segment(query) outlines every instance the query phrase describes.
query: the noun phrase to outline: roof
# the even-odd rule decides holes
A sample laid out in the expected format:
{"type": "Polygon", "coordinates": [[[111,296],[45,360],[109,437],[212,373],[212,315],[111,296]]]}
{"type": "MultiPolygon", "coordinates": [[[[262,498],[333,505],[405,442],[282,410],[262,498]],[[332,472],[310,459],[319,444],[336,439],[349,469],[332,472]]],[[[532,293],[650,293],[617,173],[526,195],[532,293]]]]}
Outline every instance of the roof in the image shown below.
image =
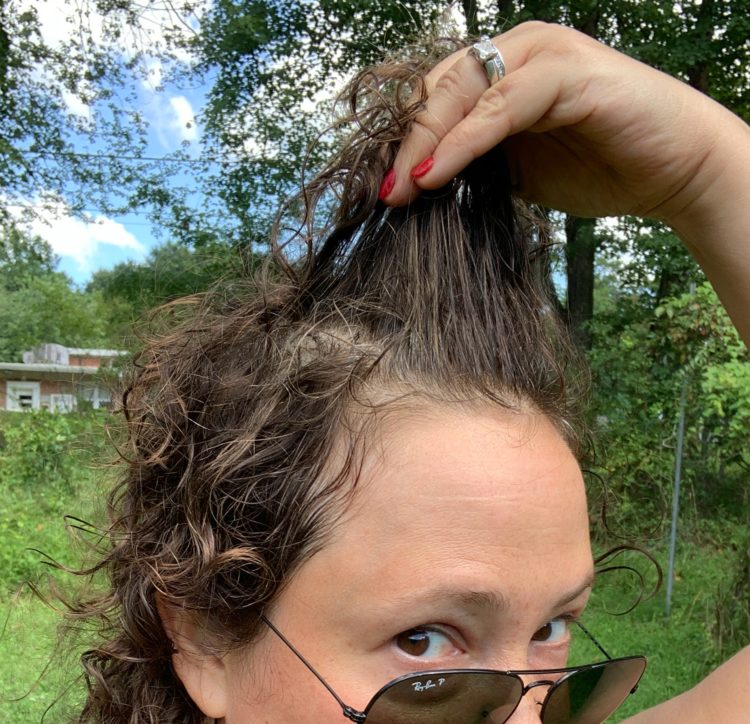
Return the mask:
{"type": "Polygon", "coordinates": [[[24,363],[0,362],[0,370],[24,372],[52,372],[65,373],[74,375],[79,374],[94,374],[100,371],[99,367],[76,365],[64,365],[48,363],[24,363]]]}
{"type": "Polygon", "coordinates": [[[80,356],[111,357],[120,356],[128,354],[128,351],[107,349],[85,348],[81,348],[65,347],[69,355],[80,356]]]}

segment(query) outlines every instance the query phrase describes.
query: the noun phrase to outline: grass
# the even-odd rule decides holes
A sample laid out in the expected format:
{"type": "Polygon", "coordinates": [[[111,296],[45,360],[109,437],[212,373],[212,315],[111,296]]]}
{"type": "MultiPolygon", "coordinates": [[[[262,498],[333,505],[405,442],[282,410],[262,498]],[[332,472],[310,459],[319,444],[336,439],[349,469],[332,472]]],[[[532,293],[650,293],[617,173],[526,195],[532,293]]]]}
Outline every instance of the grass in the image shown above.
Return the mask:
{"type": "MultiPolygon", "coordinates": [[[[711,631],[715,616],[715,597],[718,586],[732,574],[731,561],[713,546],[683,543],[677,561],[671,616],[668,620],[665,615],[665,592],[663,588],[652,598],[639,604],[634,611],[619,616],[636,599],[639,589],[633,575],[617,572],[602,575],[597,583],[584,619],[585,624],[612,657],[642,654],[648,657],[648,666],[637,692],[626,701],[610,721],[617,722],[668,699],[692,687],[721,661],[711,631]]],[[[584,660],[601,659],[590,644],[578,643],[572,654],[572,663],[584,660]],[[585,648],[589,655],[582,655],[585,648]]],[[[656,556],[664,565],[666,556],[661,554],[656,556]]]]}
{"type": "Polygon", "coordinates": [[[57,724],[69,720],[64,711],[82,698],[82,681],[75,685],[78,670],[77,652],[56,654],[60,614],[35,596],[24,582],[31,581],[44,591],[50,572],[42,552],[63,565],[77,565],[81,548],[72,544],[63,517],[69,513],[90,520],[102,519],[103,489],[107,475],[99,463],[108,457],[102,416],[71,416],[60,424],[47,415],[34,416],[0,412],[0,721],[4,724],[28,724],[41,721],[57,724]],[[29,456],[17,455],[11,429],[23,431],[31,441],[29,456]],[[41,474],[28,467],[38,464],[39,457],[43,460],[41,474]]]}
{"type": "Polygon", "coordinates": [[[81,699],[83,694],[81,683],[74,680],[75,662],[70,660],[63,663],[59,658],[51,658],[57,637],[58,614],[33,597],[27,595],[0,603],[0,613],[4,626],[0,643],[0,720],[6,724],[27,724],[44,721],[56,724],[66,721],[65,710],[74,706],[74,702],[81,699]]]}
{"type": "MultiPolygon", "coordinates": [[[[101,419],[92,418],[76,427],[66,445],[73,462],[73,474],[63,484],[49,478],[44,486],[18,483],[16,466],[0,467],[0,721],[6,724],[25,724],[42,721],[62,724],[84,694],[76,651],[53,659],[59,615],[20,586],[28,578],[40,580],[40,554],[26,550],[30,544],[64,562],[74,563],[75,549],[71,547],[62,521],[65,513],[96,519],[101,513],[103,472],[90,466],[92,459],[103,456],[104,442],[100,433],[101,419]],[[88,441],[85,450],[79,441],[88,441]]],[[[680,541],[671,619],[664,619],[664,590],[626,615],[614,615],[628,606],[639,595],[635,577],[625,571],[601,575],[583,622],[612,656],[646,654],[650,662],[641,686],[611,721],[615,722],[690,688],[731,651],[719,652],[711,631],[718,613],[718,592],[732,574],[735,558],[727,541],[742,537],[743,525],[723,523],[722,528],[705,524],[711,535],[691,534],[691,541],[680,541]]],[[[602,658],[589,644],[576,642],[571,660],[573,664],[602,658]]],[[[20,419],[0,415],[0,441],[3,429],[20,419]]],[[[666,554],[663,546],[656,549],[657,558],[665,565],[666,554]]],[[[0,461],[9,450],[0,448],[0,461]]],[[[642,560],[638,568],[649,569],[642,560]]]]}

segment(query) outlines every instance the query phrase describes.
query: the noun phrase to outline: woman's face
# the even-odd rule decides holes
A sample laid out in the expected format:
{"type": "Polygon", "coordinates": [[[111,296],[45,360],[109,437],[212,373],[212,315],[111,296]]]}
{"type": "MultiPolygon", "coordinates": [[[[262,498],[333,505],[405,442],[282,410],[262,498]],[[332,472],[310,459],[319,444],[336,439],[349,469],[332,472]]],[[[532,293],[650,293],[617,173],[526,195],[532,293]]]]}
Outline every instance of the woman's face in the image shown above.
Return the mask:
{"type": "MultiPolygon", "coordinates": [[[[593,574],[584,486],[576,460],[554,427],[542,416],[487,408],[483,413],[439,409],[390,416],[370,444],[351,508],[324,549],[303,564],[267,615],[349,705],[361,710],[383,684],[405,673],[438,668],[532,669],[565,666],[568,646],[567,620],[581,614],[587,602],[593,574]]],[[[339,706],[321,684],[277,637],[269,632],[248,649],[230,653],[221,661],[220,684],[215,700],[227,724],[298,722],[345,722],[339,706]]],[[[510,721],[514,724],[539,721],[533,693],[543,699],[543,687],[528,694],[510,721]]]]}

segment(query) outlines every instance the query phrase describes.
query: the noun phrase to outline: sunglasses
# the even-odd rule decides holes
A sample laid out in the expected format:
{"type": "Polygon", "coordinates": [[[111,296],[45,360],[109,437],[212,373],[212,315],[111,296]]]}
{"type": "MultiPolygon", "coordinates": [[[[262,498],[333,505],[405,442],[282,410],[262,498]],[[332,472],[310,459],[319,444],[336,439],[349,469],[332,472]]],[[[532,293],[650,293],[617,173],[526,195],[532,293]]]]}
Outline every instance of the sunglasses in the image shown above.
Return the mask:
{"type": "Polygon", "coordinates": [[[386,683],[372,698],[362,712],[347,705],[305,658],[262,613],[260,618],[315,676],[341,706],[343,715],[351,721],[370,724],[502,724],[510,718],[528,692],[539,687],[547,687],[547,693],[541,705],[540,717],[542,724],[602,724],[636,689],[648,662],[643,655],[612,659],[581,623],[575,623],[608,659],[602,662],[576,667],[541,670],[503,671],[476,669],[429,670],[405,675],[386,683]],[[534,677],[529,684],[523,678],[534,677]]]}

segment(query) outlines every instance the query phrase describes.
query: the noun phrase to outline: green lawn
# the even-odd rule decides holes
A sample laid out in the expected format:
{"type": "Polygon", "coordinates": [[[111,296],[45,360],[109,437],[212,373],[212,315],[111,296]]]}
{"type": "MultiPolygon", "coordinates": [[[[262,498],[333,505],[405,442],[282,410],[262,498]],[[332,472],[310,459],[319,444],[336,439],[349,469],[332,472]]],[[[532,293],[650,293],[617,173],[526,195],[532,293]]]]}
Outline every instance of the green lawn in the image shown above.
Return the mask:
{"type": "MultiPolygon", "coordinates": [[[[632,574],[615,572],[602,575],[598,581],[583,621],[590,631],[613,657],[642,654],[648,657],[648,666],[638,690],[622,707],[611,721],[616,722],[686,690],[703,678],[718,663],[719,657],[711,632],[717,587],[727,578],[731,571],[726,555],[712,547],[683,544],[677,563],[671,615],[669,621],[665,617],[665,592],[663,587],[653,598],[643,602],[633,611],[624,615],[616,615],[627,608],[637,594],[637,584],[632,574]]],[[[599,658],[589,643],[579,645],[589,653],[588,657],[575,658],[577,652],[574,648],[572,663],[599,658]]],[[[658,555],[660,560],[666,569],[666,555],[658,555]]]]}
{"type": "MultiPolygon", "coordinates": [[[[44,569],[38,553],[27,550],[32,545],[67,563],[75,563],[76,553],[62,522],[64,513],[95,519],[101,514],[104,471],[91,466],[92,460],[105,454],[100,418],[74,424],[60,459],[73,462],[72,473],[61,483],[51,475],[42,486],[19,482],[19,466],[0,465],[0,702],[0,723],[23,724],[40,721],[51,706],[43,721],[62,724],[83,694],[76,651],[54,657],[58,615],[23,588],[22,581],[30,577],[39,580],[44,569]]],[[[718,607],[716,596],[731,574],[737,555],[730,545],[731,538],[742,539],[742,526],[726,524],[720,528],[714,525],[711,536],[691,533],[692,542],[681,541],[680,545],[671,620],[664,620],[664,590],[625,616],[612,615],[626,608],[638,593],[633,574],[613,572],[600,576],[584,623],[612,655],[646,654],[650,663],[640,689],[611,721],[616,721],[691,687],[714,666],[720,657],[712,633],[718,607]]],[[[573,655],[574,663],[602,658],[587,644],[575,645],[573,655]]],[[[0,436],[15,420],[0,415],[0,436]]],[[[656,546],[656,555],[664,565],[666,557],[664,546],[656,546]]],[[[0,464],[9,455],[10,445],[0,446],[0,464]]],[[[642,560],[638,567],[648,572],[650,564],[642,560]]],[[[57,446],[61,432],[52,431],[57,446]]]]}
{"type": "Polygon", "coordinates": [[[58,615],[33,597],[24,596],[14,602],[4,601],[0,606],[0,610],[5,626],[0,644],[0,720],[5,724],[26,724],[43,721],[58,724],[66,721],[65,711],[69,711],[76,698],[80,700],[82,689],[75,681],[76,662],[69,657],[67,661],[51,658],[56,639],[56,628],[59,621],[58,615]]]}

